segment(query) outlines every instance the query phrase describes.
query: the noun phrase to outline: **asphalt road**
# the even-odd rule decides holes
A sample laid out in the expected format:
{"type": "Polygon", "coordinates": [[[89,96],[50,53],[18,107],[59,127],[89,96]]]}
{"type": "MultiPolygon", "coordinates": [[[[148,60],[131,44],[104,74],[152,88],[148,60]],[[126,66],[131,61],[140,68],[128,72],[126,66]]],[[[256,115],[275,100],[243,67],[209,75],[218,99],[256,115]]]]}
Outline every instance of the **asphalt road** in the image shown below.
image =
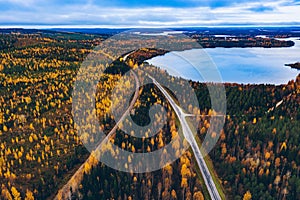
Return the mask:
{"type": "Polygon", "coordinates": [[[184,136],[189,143],[192,149],[201,172],[205,183],[211,198],[211,199],[216,200],[221,200],[221,198],[218,192],[215,184],[212,179],[212,177],[205,162],[201,152],[199,148],[192,132],[185,118],[187,114],[184,113],[180,107],[176,104],[172,98],[168,93],[154,78],[149,75],[148,75],[152,80],[154,84],[158,87],[168,100],[175,112],[179,119],[182,126],[182,128],[184,136]]]}
{"type": "MultiPolygon", "coordinates": [[[[203,158],[202,154],[199,148],[191,130],[185,118],[189,114],[185,114],[180,107],[176,104],[172,98],[160,84],[152,77],[148,75],[152,80],[154,84],[158,87],[168,100],[173,108],[181,123],[184,136],[189,143],[194,153],[195,157],[211,198],[211,199],[216,200],[222,200],[218,192],[215,184],[212,179],[212,177],[203,158]]],[[[67,199],[71,197],[70,187],[74,191],[76,191],[83,177],[85,164],[90,162],[92,158],[92,154],[79,168],[74,174],[68,182],[59,190],[55,199],[67,199]]],[[[100,150],[102,147],[115,132],[119,124],[127,115],[133,107],[134,104],[138,96],[139,87],[141,86],[136,74],[133,71],[132,73],[134,76],[136,83],[136,90],[133,98],[128,108],[121,118],[101,143],[97,146],[96,150],[100,150]]],[[[124,55],[125,60],[128,55],[124,55]]]]}

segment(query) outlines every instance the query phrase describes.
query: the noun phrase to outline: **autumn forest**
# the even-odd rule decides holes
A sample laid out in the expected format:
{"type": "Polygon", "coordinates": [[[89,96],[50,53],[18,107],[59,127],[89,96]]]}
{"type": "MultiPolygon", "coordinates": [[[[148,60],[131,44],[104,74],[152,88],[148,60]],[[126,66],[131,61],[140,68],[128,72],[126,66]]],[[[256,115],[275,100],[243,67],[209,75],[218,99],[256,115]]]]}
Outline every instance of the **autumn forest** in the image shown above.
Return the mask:
{"type": "MultiPolygon", "coordinates": [[[[113,169],[94,158],[83,143],[93,143],[98,139],[89,135],[78,135],[72,112],[72,95],[75,79],[81,64],[89,54],[93,52],[95,47],[110,36],[109,34],[89,34],[48,31],[12,29],[0,32],[0,199],[16,200],[51,199],[165,199],[193,199],[197,200],[211,199],[191,147],[184,152],[175,150],[185,145],[185,140],[173,144],[174,155],[179,155],[178,159],[158,170],[145,173],[124,172],[113,169]],[[60,192],[71,179],[74,186],[67,188],[69,192],[67,198],[60,192]],[[83,166],[80,176],[71,178],[83,166]]],[[[300,75],[294,79],[283,85],[225,83],[227,106],[224,126],[216,145],[205,159],[207,165],[222,199],[260,199],[264,200],[279,199],[295,200],[300,198],[300,75]]],[[[139,95],[130,113],[132,120],[138,125],[147,125],[151,120],[148,115],[150,106],[160,104],[166,113],[166,122],[157,134],[149,137],[150,129],[143,133],[133,133],[130,135],[145,134],[141,138],[129,136],[119,128],[108,138],[109,142],[127,151],[135,153],[150,152],[161,149],[180,134],[178,117],[167,99],[155,84],[148,84],[139,87],[139,95]]],[[[117,122],[111,111],[111,105],[123,106],[127,105],[122,95],[113,101],[110,97],[113,90],[125,94],[136,86],[132,79],[123,82],[120,88],[117,83],[129,69],[144,68],[143,60],[166,53],[166,50],[145,48],[131,54],[125,61],[122,57],[116,59],[99,79],[95,101],[95,112],[104,133],[108,134],[115,127],[117,122]]],[[[207,84],[170,76],[167,72],[152,65],[152,73],[164,74],[171,85],[181,86],[185,80],[192,87],[199,104],[199,108],[188,106],[184,109],[198,117],[200,123],[195,127],[196,139],[199,144],[203,141],[210,126],[210,117],[217,114],[211,107],[207,84]]],[[[110,145],[103,146],[106,155],[113,157],[120,157],[119,152],[113,151],[110,145]]],[[[180,92],[169,93],[175,98],[185,98],[180,92]]],[[[172,154],[165,151],[160,160],[165,159],[172,154]]],[[[153,115],[156,122],[161,120],[161,115],[153,115]]],[[[121,126],[131,127],[131,123],[125,121],[121,126]]],[[[127,162],[131,164],[131,157],[127,157],[127,162]]],[[[209,137],[214,138],[216,133],[212,133],[209,137]]]]}

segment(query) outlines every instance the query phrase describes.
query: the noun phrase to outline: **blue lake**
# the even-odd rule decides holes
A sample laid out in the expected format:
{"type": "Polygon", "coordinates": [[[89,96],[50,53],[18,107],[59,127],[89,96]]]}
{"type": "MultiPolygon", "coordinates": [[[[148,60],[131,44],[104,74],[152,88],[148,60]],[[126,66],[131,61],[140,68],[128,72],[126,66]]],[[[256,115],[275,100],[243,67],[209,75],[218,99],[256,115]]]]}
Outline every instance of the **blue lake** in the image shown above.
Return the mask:
{"type": "Polygon", "coordinates": [[[205,81],[208,79],[201,77],[198,71],[207,73],[205,74],[213,73],[215,67],[218,69],[221,79],[216,79],[215,82],[248,83],[253,83],[258,84],[262,83],[269,84],[284,84],[293,79],[300,73],[300,70],[293,69],[288,66],[284,66],[283,64],[299,62],[300,60],[300,40],[296,40],[299,38],[288,38],[295,42],[295,46],[287,48],[228,48],[194,49],[182,51],[176,51],[168,53],[162,56],[158,56],[146,61],[151,64],[165,69],[172,75],[181,77],[197,81],[205,81]],[[196,66],[198,70],[197,70],[192,66],[196,66]],[[192,61],[193,65],[189,61],[192,61]]]}

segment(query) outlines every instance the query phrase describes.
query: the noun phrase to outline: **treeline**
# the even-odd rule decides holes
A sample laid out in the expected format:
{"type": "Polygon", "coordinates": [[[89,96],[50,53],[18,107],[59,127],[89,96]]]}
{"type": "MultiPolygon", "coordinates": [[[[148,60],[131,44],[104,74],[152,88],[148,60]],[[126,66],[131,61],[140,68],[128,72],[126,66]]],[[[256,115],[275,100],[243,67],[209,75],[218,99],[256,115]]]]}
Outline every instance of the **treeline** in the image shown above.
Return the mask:
{"type": "Polygon", "coordinates": [[[224,37],[202,37],[197,35],[195,36],[191,36],[196,39],[200,45],[204,48],[208,48],[223,47],[227,48],[238,47],[242,48],[251,47],[261,47],[265,48],[284,47],[291,47],[295,45],[296,44],[292,41],[287,41],[272,39],[267,38],[249,37],[232,37],[228,36],[224,37]]]}

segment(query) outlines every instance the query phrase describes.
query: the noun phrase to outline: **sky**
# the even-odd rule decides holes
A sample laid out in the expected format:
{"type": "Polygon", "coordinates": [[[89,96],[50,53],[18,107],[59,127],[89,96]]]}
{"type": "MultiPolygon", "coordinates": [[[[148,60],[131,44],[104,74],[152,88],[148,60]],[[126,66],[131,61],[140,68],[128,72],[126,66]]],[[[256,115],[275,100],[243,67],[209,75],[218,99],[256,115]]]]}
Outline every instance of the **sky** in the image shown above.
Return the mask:
{"type": "Polygon", "coordinates": [[[32,26],[57,27],[109,27],[184,27],[207,26],[260,25],[300,25],[300,0],[196,0],[96,0],[77,0],[79,1],[68,0],[64,1],[60,0],[0,0],[0,27],[28,27],[32,26]]]}

